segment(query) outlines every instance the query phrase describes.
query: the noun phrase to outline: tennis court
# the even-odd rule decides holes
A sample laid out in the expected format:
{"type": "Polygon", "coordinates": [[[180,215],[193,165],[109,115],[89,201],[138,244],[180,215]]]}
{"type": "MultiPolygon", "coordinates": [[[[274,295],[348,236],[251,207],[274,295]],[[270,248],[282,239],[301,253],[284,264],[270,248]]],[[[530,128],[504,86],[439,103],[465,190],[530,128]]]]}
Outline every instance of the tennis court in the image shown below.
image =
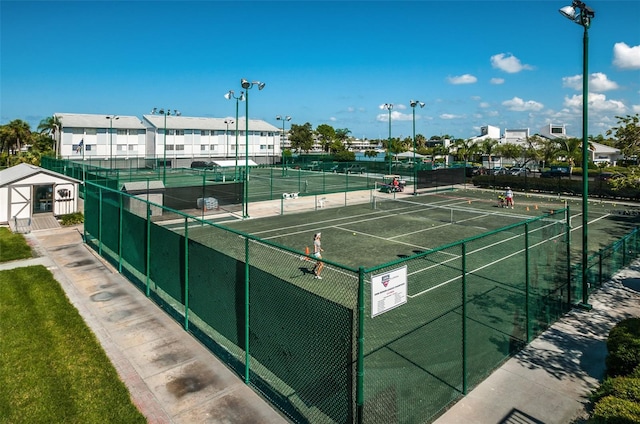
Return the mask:
{"type": "MultiPolygon", "coordinates": [[[[515,209],[499,207],[496,193],[485,190],[449,190],[415,196],[383,193],[371,190],[360,205],[329,201],[329,207],[297,213],[236,221],[219,226],[187,215],[173,223],[129,213],[117,197],[126,195],[97,188],[88,198],[86,231],[101,238],[88,237],[89,242],[137,281],[152,290],[165,307],[183,318],[205,343],[216,343],[242,361],[244,348],[251,354],[252,381],[277,393],[276,397],[313,422],[352,422],[356,393],[365,396],[359,403],[365,422],[424,422],[462,395],[569,309],[576,296],[567,282],[573,245],[579,246],[580,207],[569,202],[573,226],[569,232],[565,214],[566,199],[518,194],[515,209]],[[406,300],[386,309],[376,304],[376,285],[387,276],[406,274],[406,300]],[[304,255],[306,246],[312,249],[312,234],[321,231],[325,266],[322,280],[316,280],[310,272],[314,262],[304,255]],[[123,223],[118,231],[112,231],[113,222],[123,223]],[[147,245],[145,252],[133,247],[147,245]]],[[[629,205],[591,203],[589,229],[612,239],[618,231],[627,234],[639,215],[629,205]]],[[[591,237],[590,242],[606,243],[598,237],[591,237]]]]}

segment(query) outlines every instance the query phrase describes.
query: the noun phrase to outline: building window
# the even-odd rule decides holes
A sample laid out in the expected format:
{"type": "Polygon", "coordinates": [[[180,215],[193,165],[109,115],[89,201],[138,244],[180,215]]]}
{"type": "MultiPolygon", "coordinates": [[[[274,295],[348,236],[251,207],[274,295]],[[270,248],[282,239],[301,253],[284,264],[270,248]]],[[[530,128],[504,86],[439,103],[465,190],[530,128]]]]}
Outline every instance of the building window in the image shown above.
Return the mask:
{"type": "Polygon", "coordinates": [[[173,130],[175,131],[175,135],[180,136],[184,136],[185,134],[185,130],[173,130]]]}
{"type": "Polygon", "coordinates": [[[200,147],[201,151],[205,151],[208,150],[208,145],[201,145],[200,147]]]}
{"type": "Polygon", "coordinates": [[[176,151],[183,151],[185,150],[185,146],[180,144],[178,145],[176,145],[175,148],[176,151]]]}
{"type": "Polygon", "coordinates": [[[202,136],[208,136],[209,134],[209,130],[202,130],[201,133],[202,136]]]}
{"type": "Polygon", "coordinates": [[[166,146],[166,150],[169,151],[173,151],[174,149],[174,145],[172,144],[167,144],[166,146]]]}
{"type": "Polygon", "coordinates": [[[121,135],[121,136],[129,134],[127,133],[129,132],[125,129],[117,129],[117,135],[121,135]]]}
{"type": "Polygon", "coordinates": [[[554,126],[551,130],[551,133],[554,134],[562,134],[563,132],[563,128],[555,127],[554,126]]]}
{"type": "Polygon", "coordinates": [[[211,151],[215,151],[216,149],[216,145],[210,145],[210,149],[211,151]]]}
{"type": "Polygon", "coordinates": [[[129,151],[135,151],[136,149],[136,145],[129,145],[128,148],[129,151]]]}
{"type": "Polygon", "coordinates": [[[86,131],[86,135],[96,135],[97,133],[97,129],[95,128],[88,128],[84,131],[86,131]]]}

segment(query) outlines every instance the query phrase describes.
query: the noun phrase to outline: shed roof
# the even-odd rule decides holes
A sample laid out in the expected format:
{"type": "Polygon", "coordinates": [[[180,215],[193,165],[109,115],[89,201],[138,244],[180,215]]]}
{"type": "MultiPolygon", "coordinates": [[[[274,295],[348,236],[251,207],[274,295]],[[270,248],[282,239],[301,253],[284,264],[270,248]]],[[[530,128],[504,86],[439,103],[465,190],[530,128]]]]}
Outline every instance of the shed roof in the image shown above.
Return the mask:
{"type": "Polygon", "coordinates": [[[57,178],[67,180],[71,182],[80,183],[80,181],[71,177],[33,165],[25,163],[22,163],[0,171],[0,187],[4,186],[37,174],[45,174],[57,178]]]}

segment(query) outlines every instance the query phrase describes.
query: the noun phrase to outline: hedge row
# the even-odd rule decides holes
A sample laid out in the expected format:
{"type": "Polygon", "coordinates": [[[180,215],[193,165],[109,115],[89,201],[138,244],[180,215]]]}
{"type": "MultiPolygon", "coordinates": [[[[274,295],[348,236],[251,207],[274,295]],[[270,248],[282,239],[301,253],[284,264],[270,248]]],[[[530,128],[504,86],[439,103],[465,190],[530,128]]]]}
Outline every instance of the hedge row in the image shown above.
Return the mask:
{"type": "Polygon", "coordinates": [[[623,424],[640,423],[640,318],[631,318],[617,324],[610,332],[607,342],[608,354],[606,359],[607,373],[605,380],[594,393],[591,400],[595,403],[593,414],[589,422],[595,424],[623,424]]]}
{"type": "MultiPolygon", "coordinates": [[[[482,176],[474,176],[472,180],[474,185],[483,188],[489,188],[493,187],[502,188],[510,187],[516,191],[534,191],[546,193],[554,193],[577,195],[582,195],[583,189],[582,179],[556,178],[524,177],[500,175],[495,176],[491,175],[484,175],[482,176]]],[[[629,200],[640,200],[640,187],[626,188],[614,190],[608,182],[597,180],[588,182],[588,193],[589,197],[629,200]]]]}

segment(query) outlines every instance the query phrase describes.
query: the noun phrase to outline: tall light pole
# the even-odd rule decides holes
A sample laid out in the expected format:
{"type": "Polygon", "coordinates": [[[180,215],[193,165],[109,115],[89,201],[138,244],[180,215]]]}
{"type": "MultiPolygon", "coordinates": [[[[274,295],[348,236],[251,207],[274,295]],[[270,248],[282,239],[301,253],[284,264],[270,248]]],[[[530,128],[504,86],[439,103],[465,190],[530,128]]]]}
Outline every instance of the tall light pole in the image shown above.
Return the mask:
{"type": "Polygon", "coordinates": [[[416,144],[415,121],[415,110],[416,106],[420,105],[420,108],[424,108],[425,104],[426,103],[415,100],[410,100],[410,105],[413,111],[413,167],[414,173],[413,171],[414,188],[413,195],[417,195],[417,174],[416,153],[416,144]]]}
{"type": "Polygon", "coordinates": [[[228,150],[229,146],[228,133],[229,124],[233,124],[234,122],[233,120],[229,119],[225,119],[224,122],[226,125],[226,129],[225,133],[226,139],[225,158],[229,157],[228,156],[228,150]]]}
{"type": "Polygon", "coordinates": [[[164,127],[163,156],[163,184],[166,184],[166,157],[167,125],[167,116],[173,115],[178,116],[182,115],[178,110],[174,110],[172,114],[171,109],[166,109],[160,108],[158,111],[158,108],[154,108],[151,112],[152,115],[158,114],[164,116],[164,127]]]}
{"type": "Polygon", "coordinates": [[[234,92],[235,91],[231,90],[223,96],[228,100],[232,99],[236,99],[236,109],[235,122],[236,126],[235,131],[235,163],[234,176],[234,180],[238,180],[238,115],[239,101],[244,101],[244,92],[240,92],[240,96],[236,97],[234,92]]]}
{"type": "Polygon", "coordinates": [[[283,148],[285,137],[285,121],[289,121],[292,119],[291,116],[285,116],[277,115],[275,120],[282,120],[282,136],[280,144],[281,151],[282,157],[282,176],[284,176],[286,172],[286,168],[284,152],[284,148],[283,148]]]}
{"type": "Polygon", "coordinates": [[[106,117],[110,122],[109,135],[110,133],[109,139],[110,137],[110,151],[109,155],[110,165],[110,169],[113,169],[113,157],[112,159],[113,151],[112,139],[113,121],[114,119],[117,120],[119,119],[119,116],[115,115],[106,116],[106,117]]]}
{"type": "Polygon", "coordinates": [[[582,265],[581,269],[582,285],[582,303],[580,306],[591,310],[591,306],[588,302],[588,281],[587,268],[588,246],[587,242],[588,234],[588,123],[588,30],[591,24],[591,20],[595,15],[594,10],[587,6],[581,1],[577,0],[573,0],[572,5],[563,7],[559,10],[561,14],[584,28],[583,43],[583,74],[582,78],[583,86],[583,105],[582,128],[583,143],[582,148],[582,180],[583,184],[582,203],[582,265]]]}
{"type": "Polygon", "coordinates": [[[265,87],[265,83],[258,81],[249,82],[247,79],[241,79],[241,86],[245,91],[245,110],[246,137],[245,156],[245,165],[244,194],[244,209],[243,218],[249,218],[248,211],[249,179],[249,90],[255,85],[257,85],[259,90],[261,90],[265,87]]]}
{"type": "Polygon", "coordinates": [[[391,111],[393,108],[393,104],[389,103],[385,103],[382,107],[388,110],[388,120],[389,132],[387,148],[387,154],[389,157],[389,174],[391,174],[392,161],[391,154],[391,111]]]}

